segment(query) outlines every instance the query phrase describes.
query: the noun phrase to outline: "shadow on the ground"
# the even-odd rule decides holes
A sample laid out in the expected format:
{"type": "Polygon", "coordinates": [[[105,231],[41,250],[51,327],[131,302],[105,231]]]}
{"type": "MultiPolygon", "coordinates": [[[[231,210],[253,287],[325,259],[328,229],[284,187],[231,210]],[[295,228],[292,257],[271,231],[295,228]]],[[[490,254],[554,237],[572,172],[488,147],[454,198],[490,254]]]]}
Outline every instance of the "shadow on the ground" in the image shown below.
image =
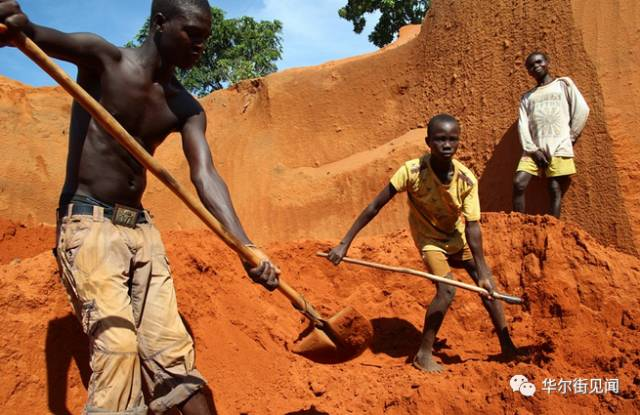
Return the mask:
{"type": "Polygon", "coordinates": [[[89,344],[88,339],[83,332],[79,322],[74,315],[70,314],[65,317],[51,320],[48,325],[45,348],[45,354],[47,370],[47,396],[49,410],[55,415],[71,415],[72,413],[66,406],[69,372],[72,359],[79,370],[82,383],[86,389],[91,373],[89,362],[89,344]]]}
{"type": "Polygon", "coordinates": [[[330,415],[330,414],[326,412],[321,411],[317,410],[313,404],[309,409],[307,409],[291,412],[286,413],[285,415],[330,415]]]}
{"type": "Polygon", "coordinates": [[[383,353],[393,357],[404,357],[413,356],[419,348],[421,340],[421,332],[411,323],[403,319],[395,317],[381,317],[371,320],[374,331],[373,339],[370,348],[373,353],[383,353]]]}

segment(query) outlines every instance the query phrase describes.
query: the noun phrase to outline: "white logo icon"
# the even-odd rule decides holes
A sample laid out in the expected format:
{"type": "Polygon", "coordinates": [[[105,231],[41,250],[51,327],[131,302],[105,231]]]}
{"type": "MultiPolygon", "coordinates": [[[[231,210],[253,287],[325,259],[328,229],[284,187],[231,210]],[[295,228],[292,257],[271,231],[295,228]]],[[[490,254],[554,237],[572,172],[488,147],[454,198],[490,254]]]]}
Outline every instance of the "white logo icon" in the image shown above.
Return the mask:
{"type": "Polygon", "coordinates": [[[536,391],[536,386],[528,381],[527,377],[523,375],[515,375],[511,378],[509,383],[511,387],[513,392],[520,392],[523,396],[530,397],[534,395],[536,391]]]}
{"type": "Polygon", "coordinates": [[[525,376],[521,375],[514,375],[510,380],[510,385],[512,389],[513,392],[519,391],[521,385],[528,382],[528,380],[525,376]]]}
{"type": "Polygon", "coordinates": [[[536,390],[536,386],[534,384],[527,382],[526,382],[521,385],[519,390],[522,395],[526,397],[531,397],[535,394],[536,390]]]}

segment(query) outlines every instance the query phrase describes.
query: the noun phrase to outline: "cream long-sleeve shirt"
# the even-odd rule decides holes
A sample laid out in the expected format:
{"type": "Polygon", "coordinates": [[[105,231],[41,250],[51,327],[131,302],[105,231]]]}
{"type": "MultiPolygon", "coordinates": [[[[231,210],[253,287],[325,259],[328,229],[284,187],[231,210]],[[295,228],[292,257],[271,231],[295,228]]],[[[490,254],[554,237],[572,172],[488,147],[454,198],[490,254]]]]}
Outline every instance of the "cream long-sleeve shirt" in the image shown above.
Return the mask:
{"type": "Polygon", "coordinates": [[[566,77],[556,79],[547,85],[539,86],[529,91],[522,96],[520,104],[518,130],[525,156],[541,149],[548,157],[574,157],[572,141],[582,132],[588,118],[589,108],[585,100],[571,79],[566,77]]]}

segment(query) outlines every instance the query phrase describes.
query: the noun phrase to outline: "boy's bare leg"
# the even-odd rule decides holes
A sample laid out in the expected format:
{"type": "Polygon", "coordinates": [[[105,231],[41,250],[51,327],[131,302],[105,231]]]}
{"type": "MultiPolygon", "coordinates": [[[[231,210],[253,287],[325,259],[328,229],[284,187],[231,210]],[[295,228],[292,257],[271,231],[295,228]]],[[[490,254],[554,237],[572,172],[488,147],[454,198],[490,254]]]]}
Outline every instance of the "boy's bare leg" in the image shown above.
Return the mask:
{"type": "MultiPolygon", "coordinates": [[[[496,300],[490,300],[482,296],[482,303],[489,314],[499,339],[502,355],[508,359],[517,355],[517,348],[512,341],[509,332],[504,315],[503,308],[501,302],[496,300]]],[[[463,266],[467,272],[477,284],[479,279],[474,260],[468,260],[463,262],[463,266]]],[[[491,283],[494,288],[496,286],[492,276],[491,279],[491,283]]]]}
{"type": "MultiPolygon", "coordinates": [[[[428,309],[425,317],[423,337],[420,348],[415,357],[413,363],[416,368],[429,372],[438,372],[442,371],[442,366],[436,363],[433,359],[432,352],[437,332],[439,330],[445,315],[454,297],[456,288],[447,284],[437,283],[437,292],[428,309]]],[[[446,278],[452,278],[452,274],[448,274],[446,278]]]]}
{"type": "Polygon", "coordinates": [[[213,407],[209,404],[206,394],[201,390],[194,394],[188,399],[179,406],[180,412],[184,415],[216,415],[217,413],[215,406],[212,401],[213,407]]]}
{"type": "Polygon", "coordinates": [[[518,212],[525,213],[525,195],[526,189],[532,179],[533,175],[523,171],[517,171],[514,177],[513,184],[513,211],[518,212]]]}
{"type": "Polygon", "coordinates": [[[560,176],[558,177],[553,177],[549,178],[548,187],[549,194],[550,198],[551,208],[551,214],[557,218],[559,218],[561,213],[561,202],[564,195],[568,189],[570,185],[571,181],[571,176],[560,176]]]}

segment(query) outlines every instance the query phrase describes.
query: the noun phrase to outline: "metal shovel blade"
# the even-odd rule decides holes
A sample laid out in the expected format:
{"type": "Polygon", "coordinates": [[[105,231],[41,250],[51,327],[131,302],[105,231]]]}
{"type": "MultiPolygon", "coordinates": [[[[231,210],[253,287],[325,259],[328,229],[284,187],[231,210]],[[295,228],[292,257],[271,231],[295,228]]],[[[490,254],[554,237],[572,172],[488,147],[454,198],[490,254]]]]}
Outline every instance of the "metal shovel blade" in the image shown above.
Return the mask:
{"type": "Polygon", "coordinates": [[[327,356],[331,354],[345,356],[347,355],[352,357],[358,355],[364,351],[370,343],[373,337],[373,328],[370,322],[361,314],[352,307],[347,307],[328,319],[323,321],[323,326],[314,328],[310,333],[296,344],[292,350],[294,352],[308,357],[324,355],[327,356]]]}

